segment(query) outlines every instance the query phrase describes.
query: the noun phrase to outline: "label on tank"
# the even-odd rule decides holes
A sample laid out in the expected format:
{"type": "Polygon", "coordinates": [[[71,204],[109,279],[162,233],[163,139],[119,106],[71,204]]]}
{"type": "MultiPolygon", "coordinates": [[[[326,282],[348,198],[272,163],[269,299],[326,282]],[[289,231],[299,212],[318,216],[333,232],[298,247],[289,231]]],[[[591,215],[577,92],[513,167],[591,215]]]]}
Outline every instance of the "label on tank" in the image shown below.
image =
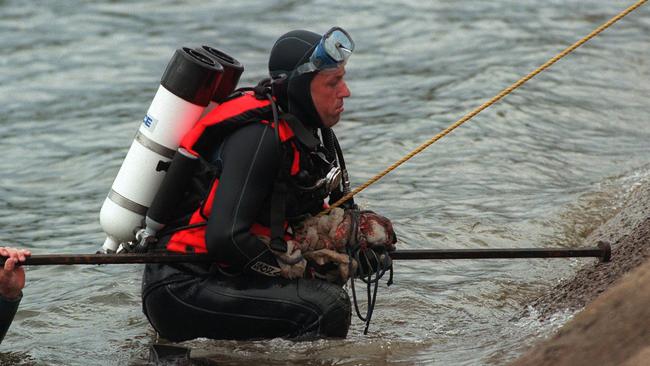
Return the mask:
{"type": "Polygon", "coordinates": [[[146,128],[152,132],[153,132],[155,128],[158,121],[158,120],[154,118],[147,114],[143,119],[143,123],[146,128]]]}

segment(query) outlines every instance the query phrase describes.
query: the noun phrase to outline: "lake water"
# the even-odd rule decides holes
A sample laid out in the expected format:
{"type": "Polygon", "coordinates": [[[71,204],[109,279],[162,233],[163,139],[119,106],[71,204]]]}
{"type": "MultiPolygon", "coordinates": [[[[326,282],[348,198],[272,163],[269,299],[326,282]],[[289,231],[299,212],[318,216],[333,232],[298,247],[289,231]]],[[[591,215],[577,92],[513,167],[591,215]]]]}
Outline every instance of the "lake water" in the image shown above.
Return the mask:
{"type": "MultiPolygon", "coordinates": [[[[27,1],[0,1],[0,153],[0,244],[27,247],[35,253],[94,253],[105,240],[98,221],[99,210],[153,96],[165,67],[176,47],[209,44],[233,55],[247,67],[240,85],[249,85],[264,77],[268,53],[275,39],[289,29],[306,28],[320,33],[337,24],[350,32],[357,45],[346,75],[352,94],[337,130],[356,187],[626,7],[631,1],[369,1],[344,2],[324,1],[27,1]]],[[[585,237],[621,205],[632,186],[650,178],[650,131],[648,124],[650,81],[650,8],[646,5],[359,195],[358,202],[393,219],[401,249],[446,248],[574,247],[582,245],[585,237]]],[[[465,365],[502,364],[566,321],[566,313],[544,323],[524,313],[530,301],[592,259],[560,259],[552,260],[464,260],[395,262],[395,285],[381,288],[369,335],[363,335],[363,323],[356,318],[346,340],[235,342],[200,340],[185,343],[195,355],[208,357],[225,365],[465,365]]],[[[15,351],[23,363],[43,365],[144,364],[155,335],[140,309],[141,265],[30,267],[21,308],[0,352],[15,351]]]]}

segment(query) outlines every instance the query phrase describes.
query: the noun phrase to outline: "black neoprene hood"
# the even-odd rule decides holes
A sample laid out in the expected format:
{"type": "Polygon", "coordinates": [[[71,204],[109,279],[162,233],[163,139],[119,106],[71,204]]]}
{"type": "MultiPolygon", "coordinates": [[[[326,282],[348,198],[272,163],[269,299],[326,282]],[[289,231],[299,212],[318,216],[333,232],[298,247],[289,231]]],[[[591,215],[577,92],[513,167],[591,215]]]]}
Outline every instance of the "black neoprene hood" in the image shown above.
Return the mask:
{"type": "Polygon", "coordinates": [[[314,128],[324,127],[315,108],[311,94],[310,85],[316,73],[312,72],[299,75],[293,72],[297,67],[307,62],[312,53],[322,36],[313,32],[302,30],[295,30],[285,34],[278,38],[271,51],[269,61],[269,68],[270,76],[275,79],[283,77],[288,78],[274,89],[274,96],[283,110],[294,115],[305,125],[314,128]]]}

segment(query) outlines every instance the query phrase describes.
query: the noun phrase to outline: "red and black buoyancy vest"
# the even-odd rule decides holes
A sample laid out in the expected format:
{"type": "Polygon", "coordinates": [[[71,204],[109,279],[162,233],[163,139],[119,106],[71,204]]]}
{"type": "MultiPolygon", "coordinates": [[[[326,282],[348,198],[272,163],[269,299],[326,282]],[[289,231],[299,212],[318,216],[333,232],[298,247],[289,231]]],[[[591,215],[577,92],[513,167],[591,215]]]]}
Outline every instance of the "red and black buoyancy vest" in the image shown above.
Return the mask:
{"type": "MultiPolygon", "coordinates": [[[[214,146],[210,146],[236,129],[250,123],[262,123],[278,128],[273,121],[271,101],[267,100],[259,100],[253,93],[247,92],[241,96],[223,103],[204,116],[182,140],[181,147],[199,156],[214,146]]],[[[212,180],[208,193],[201,201],[198,207],[191,213],[188,222],[181,228],[173,233],[167,244],[167,250],[175,252],[184,252],[207,253],[205,237],[207,220],[210,216],[216,191],[219,184],[218,176],[212,180]]],[[[287,121],[280,119],[278,132],[280,143],[292,151],[292,161],[286,164],[289,175],[297,175],[300,170],[300,152],[294,140],[294,132],[287,121]]],[[[257,223],[251,227],[251,234],[271,237],[271,228],[257,223]]],[[[276,179],[276,177],[269,177],[269,179],[276,179]]]]}

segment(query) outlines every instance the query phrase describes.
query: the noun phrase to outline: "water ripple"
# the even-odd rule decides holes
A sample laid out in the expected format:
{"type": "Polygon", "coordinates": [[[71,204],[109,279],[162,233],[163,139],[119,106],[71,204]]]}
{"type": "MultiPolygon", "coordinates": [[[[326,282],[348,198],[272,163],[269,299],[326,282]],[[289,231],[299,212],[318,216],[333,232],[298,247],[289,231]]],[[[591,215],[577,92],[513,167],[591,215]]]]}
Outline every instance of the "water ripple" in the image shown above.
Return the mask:
{"type": "MultiPolygon", "coordinates": [[[[286,0],[239,2],[234,1],[156,1],[82,2],[0,1],[0,35],[4,51],[0,64],[0,145],[5,156],[0,162],[0,243],[25,245],[37,253],[91,253],[104,241],[98,222],[98,212],[171,55],[179,46],[209,44],[230,52],[247,66],[241,82],[249,85],[265,75],[268,52],[275,38],[289,29],[304,28],[322,32],[337,24],[349,30],[358,45],[346,74],[352,91],[343,120],[336,129],[346,154],[354,185],[360,184],[503,89],[628,5],[625,1],[484,2],[362,1],[343,3],[286,0]]],[[[615,212],[631,187],[649,176],[647,123],[650,68],[648,8],[642,8],[399,168],[359,196],[357,201],[393,219],[402,248],[458,248],[578,246],[589,232],[615,212]]],[[[381,288],[370,335],[362,336],[363,324],[355,319],[348,339],[297,343],[278,340],[258,342],[191,341],[194,355],[205,355],[227,365],[247,364],[254,360],[283,365],[446,364],[503,364],[548,328],[532,319],[512,319],[534,297],[583,262],[574,261],[467,261],[396,262],[395,286],[381,288]]],[[[40,364],[144,364],[155,335],[139,309],[140,266],[28,268],[28,282],[21,310],[5,341],[13,349],[29,349],[29,356],[40,364]]]]}

